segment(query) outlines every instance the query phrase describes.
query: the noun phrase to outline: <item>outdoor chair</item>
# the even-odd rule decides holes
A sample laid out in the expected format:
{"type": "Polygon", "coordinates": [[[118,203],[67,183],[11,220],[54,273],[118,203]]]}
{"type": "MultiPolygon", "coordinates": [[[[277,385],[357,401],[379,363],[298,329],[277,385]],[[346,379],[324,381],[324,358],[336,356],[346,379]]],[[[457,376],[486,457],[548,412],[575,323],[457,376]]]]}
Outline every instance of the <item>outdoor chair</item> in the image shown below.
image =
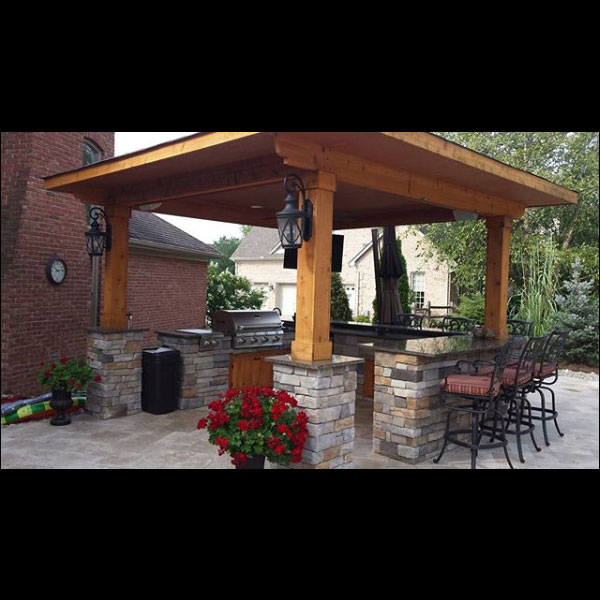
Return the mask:
{"type": "Polygon", "coordinates": [[[509,333],[511,336],[526,337],[530,337],[533,333],[534,327],[534,323],[530,321],[512,319],[507,321],[509,333]]]}
{"type": "Polygon", "coordinates": [[[449,332],[466,333],[464,334],[472,333],[477,326],[478,325],[476,320],[463,317],[444,317],[441,324],[441,329],[444,331],[449,332]]]}
{"type": "Polygon", "coordinates": [[[542,422],[544,437],[546,446],[550,446],[547,428],[547,422],[552,420],[561,438],[564,436],[559,427],[558,422],[558,413],[556,407],[556,397],[553,389],[550,387],[556,384],[559,376],[558,371],[560,359],[569,335],[568,331],[563,332],[555,331],[549,336],[540,361],[537,363],[532,392],[537,392],[541,398],[541,406],[532,406],[531,410],[539,415],[534,414],[531,419],[542,422]],[[550,392],[552,399],[552,408],[547,407],[544,391],[550,392]]]}
{"type": "Polygon", "coordinates": [[[471,450],[471,468],[475,470],[479,451],[498,448],[503,448],[509,467],[513,469],[508,450],[508,441],[506,435],[506,422],[507,412],[501,410],[499,403],[503,375],[517,341],[515,338],[511,338],[492,363],[492,367],[483,374],[480,371],[480,365],[487,365],[491,363],[460,361],[456,366],[456,372],[447,376],[441,383],[442,389],[442,404],[448,411],[443,447],[438,457],[434,461],[435,465],[440,463],[449,442],[471,450]],[[451,418],[457,414],[467,414],[471,416],[471,430],[451,430],[451,418]],[[489,443],[482,443],[484,432],[491,429],[492,434],[489,443]],[[463,441],[458,437],[470,435],[470,442],[463,441]],[[493,428],[486,427],[486,423],[493,423],[493,428]]]}
{"type": "MultiPolygon", "coordinates": [[[[537,445],[534,434],[535,427],[533,420],[531,404],[527,396],[535,390],[535,379],[538,365],[548,341],[548,336],[536,338],[530,338],[525,345],[518,361],[514,363],[511,358],[508,368],[504,370],[502,381],[502,388],[501,401],[508,405],[508,417],[506,423],[506,434],[516,435],[519,458],[521,463],[525,463],[522,445],[522,436],[530,435],[534,446],[537,452],[541,452],[541,448],[537,445]],[[515,429],[510,429],[513,424],[515,429]]],[[[521,338],[510,338],[516,340],[521,338]]]]}
{"type": "Polygon", "coordinates": [[[422,330],[423,327],[424,315],[408,314],[401,314],[397,316],[396,325],[407,328],[414,329],[422,330]]]}

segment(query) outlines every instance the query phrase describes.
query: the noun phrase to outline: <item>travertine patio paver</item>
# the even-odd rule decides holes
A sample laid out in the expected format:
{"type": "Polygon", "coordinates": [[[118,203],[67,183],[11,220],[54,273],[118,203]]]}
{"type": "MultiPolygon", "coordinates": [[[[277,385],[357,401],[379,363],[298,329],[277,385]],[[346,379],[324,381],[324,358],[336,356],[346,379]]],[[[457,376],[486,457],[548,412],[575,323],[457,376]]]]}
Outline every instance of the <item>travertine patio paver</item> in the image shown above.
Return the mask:
{"type": "MultiPolygon", "coordinates": [[[[37,422],[3,428],[1,435],[1,469],[233,469],[227,456],[219,457],[215,449],[208,442],[208,433],[196,431],[197,420],[208,413],[205,409],[178,412],[160,417],[144,413],[125,418],[105,421],[83,414],[75,416],[71,427],[53,428],[48,421],[37,422]]],[[[544,450],[536,453],[528,437],[524,442],[525,466],[518,462],[514,438],[510,445],[516,469],[599,469],[599,383],[571,378],[562,378],[557,387],[561,429],[567,434],[561,440],[551,422],[549,426],[551,447],[544,446],[541,428],[535,433],[538,443],[544,450]]],[[[449,450],[439,466],[429,461],[416,465],[409,465],[372,453],[371,406],[361,401],[358,406],[356,424],[357,436],[354,453],[356,469],[467,469],[471,466],[469,452],[459,448],[449,450]]],[[[482,469],[507,469],[503,451],[481,452],[478,467],[482,469]]]]}

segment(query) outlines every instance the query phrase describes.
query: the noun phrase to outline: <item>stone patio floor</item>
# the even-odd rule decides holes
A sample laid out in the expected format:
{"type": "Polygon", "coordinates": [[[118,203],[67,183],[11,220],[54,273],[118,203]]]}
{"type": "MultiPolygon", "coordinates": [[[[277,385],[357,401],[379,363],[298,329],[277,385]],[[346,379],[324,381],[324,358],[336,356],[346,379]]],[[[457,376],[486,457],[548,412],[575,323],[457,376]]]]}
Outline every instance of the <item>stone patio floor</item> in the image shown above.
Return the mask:
{"type": "MultiPolygon", "coordinates": [[[[196,431],[196,422],[208,413],[205,409],[178,412],[160,417],[144,413],[121,419],[102,421],[85,414],[74,415],[71,427],[55,428],[45,421],[3,427],[1,434],[1,469],[233,469],[227,456],[218,457],[216,449],[208,443],[208,433],[196,431]]],[[[556,387],[560,415],[559,423],[566,438],[559,438],[553,423],[549,423],[551,447],[544,446],[541,425],[536,432],[536,438],[543,451],[536,453],[528,436],[524,444],[525,465],[519,464],[514,437],[511,442],[510,452],[516,469],[599,469],[599,382],[563,377],[556,387]]],[[[372,453],[372,405],[367,402],[358,402],[356,421],[355,464],[357,469],[470,469],[470,453],[462,448],[450,448],[439,466],[430,461],[414,466],[380,456],[372,453]]],[[[508,469],[502,449],[480,453],[478,469],[508,469]]]]}

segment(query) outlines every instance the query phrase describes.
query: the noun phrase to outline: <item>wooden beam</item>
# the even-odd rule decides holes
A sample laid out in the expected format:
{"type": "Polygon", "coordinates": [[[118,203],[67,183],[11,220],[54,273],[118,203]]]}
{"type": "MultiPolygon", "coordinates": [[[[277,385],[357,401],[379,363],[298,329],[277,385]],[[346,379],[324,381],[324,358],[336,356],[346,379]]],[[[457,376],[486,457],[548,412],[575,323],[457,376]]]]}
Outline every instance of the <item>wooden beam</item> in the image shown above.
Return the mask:
{"type": "Polygon", "coordinates": [[[487,218],[487,228],[488,232],[487,243],[486,305],[485,310],[485,329],[494,331],[497,339],[508,339],[509,335],[507,324],[509,276],[511,228],[512,224],[511,219],[504,217],[487,218]]]}
{"type": "Polygon", "coordinates": [[[257,158],[190,175],[155,179],[134,188],[122,188],[112,193],[120,204],[125,204],[133,208],[143,205],[189,198],[197,198],[208,195],[265,186],[277,183],[283,185],[283,180],[291,169],[285,167],[282,160],[276,156],[257,158]]]}
{"type": "Polygon", "coordinates": [[[105,255],[104,300],[104,306],[101,321],[101,328],[111,330],[127,330],[127,297],[129,250],[129,224],[132,211],[126,207],[106,206],[105,211],[112,226],[112,249],[105,255]]]}
{"type": "Polygon", "coordinates": [[[275,150],[287,166],[309,170],[319,170],[335,173],[338,182],[348,183],[364,188],[393,194],[439,207],[476,213],[482,216],[509,216],[516,219],[523,216],[526,207],[520,203],[482,193],[472,189],[451,184],[444,181],[415,174],[405,170],[392,168],[364,159],[312,144],[284,133],[275,133],[275,150]]]}
{"type": "Polygon", "coordinates": [[[95,178],[123,171],[196,152],[242,139],[260,135],[261,132],[211,132],[206,134],[186,138],[119,158],[110,159],[87,167],[47,178],[44,185],[45,189],[51,190],[82,181],[92,180],[95,178]]]}
{"type": "Polygon", "coordinates": [[[309,198],[312,202],[314,207],[313,235],[310,241],[304,243],[298,254],[297,314],[296,319],[296,336],[292,346],[292,359],[308,362],[331,360],[333,353],[333,346],[330,340],[331,270],[334,195],[336,187],[335,175],[320,172],[305,181],[309,198]]]}

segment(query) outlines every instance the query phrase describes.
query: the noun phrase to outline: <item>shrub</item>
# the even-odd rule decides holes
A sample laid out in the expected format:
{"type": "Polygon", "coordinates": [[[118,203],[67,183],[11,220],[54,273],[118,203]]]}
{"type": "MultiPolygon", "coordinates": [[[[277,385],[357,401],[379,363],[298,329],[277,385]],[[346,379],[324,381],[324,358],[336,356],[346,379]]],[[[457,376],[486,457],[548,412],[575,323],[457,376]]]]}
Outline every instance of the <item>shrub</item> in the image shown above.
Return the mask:
{"type": "Polygon", "coordinates": [[[479,323],[483,323],[485,319],[485,298],[483,294],[479,293],[471,297],[465,297],[461,299],[459,306],[457,310],[458,316],[468,318],[474,319],[479,323]]]}
{"type": "Polygon", "coordinates": [[[581,363],[593,366],[598,366],[599,360],[599,325],[598,300],[592,293],[594,282],[581,281],[582,265],[578,258],[572,266],[572,280],[564,283],[563,287],[565,293],[556,297],[556,301],[559,310],[554,322],[555,329],[569,331],[570,335],[565,350],[565,359],[575,363],[581,363]]]}
{"type": "Polygon", "coordinates": [[[339,273],[332,273],[331,298],[331,320],[334,321],[348,322],[352,321],[353,316],[348,297],[343,284],[341,276],[339,273]]]}
{"type": "Polygon", "coordinates": [[[237,276],[228,271],[219,272],[216,266],[210,265],[208,269],[207,302],[207,323],[210,327],[214,313],[220,310],[257,310],[261,308],[266,297],[265,293],[252,288],[252,284],[248,279],[237,276]]]}

